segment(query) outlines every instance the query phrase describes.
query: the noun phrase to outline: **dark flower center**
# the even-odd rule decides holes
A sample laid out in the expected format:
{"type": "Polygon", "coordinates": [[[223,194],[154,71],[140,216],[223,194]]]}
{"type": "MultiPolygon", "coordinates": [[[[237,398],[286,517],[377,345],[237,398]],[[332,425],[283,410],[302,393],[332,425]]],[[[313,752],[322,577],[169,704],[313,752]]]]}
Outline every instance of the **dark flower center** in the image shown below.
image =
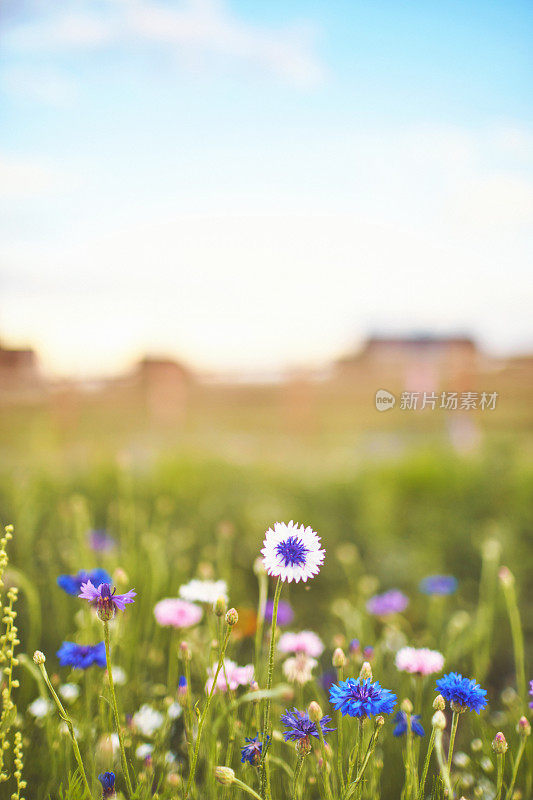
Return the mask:
{"type": "Polygon", "coordinates": [[[294,535],[292,535],[287,539],[279,543],[276,548],[276,552],[282,559],[285,567],[303,566],[305,563],[306,555],[309,551],[300,538],[294,535]]]}

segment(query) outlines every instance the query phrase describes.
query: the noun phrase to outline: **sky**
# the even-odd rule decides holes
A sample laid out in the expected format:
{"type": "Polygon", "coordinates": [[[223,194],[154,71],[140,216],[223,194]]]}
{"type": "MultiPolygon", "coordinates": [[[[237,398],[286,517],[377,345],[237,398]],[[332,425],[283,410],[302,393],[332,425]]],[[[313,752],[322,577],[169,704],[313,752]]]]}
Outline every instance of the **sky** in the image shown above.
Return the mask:
{"type": "Polygon", "coordinates": [[[56,375],[104,375],[123,370],[142,353],[172,355],[206,371],[257,371],[320,365],[358,345],[370,333],[469,333],[497,354],[532,350],[533,101],[532,84],[533,5],[529,2],[341,0],[4,0],[0,37],[0,342],[37,347],[45,368],[56,375]]]}

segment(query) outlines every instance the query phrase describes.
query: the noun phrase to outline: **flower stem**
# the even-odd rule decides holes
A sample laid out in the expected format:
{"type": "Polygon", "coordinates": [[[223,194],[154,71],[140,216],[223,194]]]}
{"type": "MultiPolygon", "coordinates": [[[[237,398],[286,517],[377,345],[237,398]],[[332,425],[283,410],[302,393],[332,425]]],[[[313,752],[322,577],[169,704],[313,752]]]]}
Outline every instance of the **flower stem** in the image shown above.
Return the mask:
{"type": "Polygon", "coordinates": [[[449,797],[453,799],[453,791],[450,779],[450,771],[444,758],[442,742],[442,730],[437,727],[435,737],[435,748],[439,765],[439,767],[444,784],[449,797]]]}
{"type": "Polygon", "coordinates": [[[255,680],[261,681],[260,669],[259,671],[263,639],[265,610],[267,601],[268,589],[268,576],[263,570],[258,574],[259,594],[257,616],[257,626],[255,636],[255,680]]]}
{"type": "Polygon", "coordinates": [[[128,795],[131,797],[133,793],[126,757],[122,732],[120,722],[120,717],[117,703],[111,664],[110,649],[110,645],[109,624],[107,620],[103,620],[107,667],[108,677],[110,690],[116,731],[118,736],[122,767],[127,788],[128,795]]]}
{"type": "Polygon", "coordinates": [[[449,775],[451,768],[453,755],[454,745],[458,724],[459,715],[458,712],[454,710],[453,712],[452,719],[449,746],[447,764],[447,769],[449,775]]]}
{"type": "MultiPolygon", "coordinates": [[[[268,754],[267,741],[267,736],[270,735],[270,721],[271,699],[268,695],[265,700],[265,705],[263,729],[262,733],[263,751],[261,779],[261,793],[266,800],[270,797],[269,775],[267,765],[268,754]]],[[[273,603],[271,631],[268,666],[266,690],[270,692],[272,685],[275,644],[275,638],[277,619],[278,606],[282,588],[282,583],[281,578],[278,578],[275,591],[273,603]]]]}
{"type": "Polygon", "coordinates": [[[526,743],[525,737],[522,737],[520,743],[518,751],[514,761],[512,774],[511,781],[508,788],[507,792],[505,796],[505,800],[511,800],[513,793],[516,780],[520,764],[524,751],[526,743]]]}
{"type": "Polygon", "coordinates": [[[304,755],[300,754],[295,768],[294,775],[292,791],[292,800],[297,800],[298,784],[298,780],[303,767],[304,755]]]}
{"type": "Polygon", "coordinates": [[[236,778],[234,778],[232,784],[256,799],[257,800],[262,800],[259,794],[258,794],[249,786],[243,782],[236,778]]]}
{"type": "MultiPolygon", "coordinates": [[[[343,716],[340,710],[337,713],[337,766],[338,778],[342,792],[345,786],[343,770],[343,716]]],[[[344,670],[342,666],[337,668],[337,682],[340,683],[344,677],[344,670]]]]}
{"type": "Polygon", "coordinates": [[[85,771],[79,748],[74,731],[72,723],[52,685],[49,679],[45,665],[42,662],[39,667],[46,684],[51,694],[58,709],[61,718],[67,726],[71,740],[75,756],[82,779],[86,795],[89,799],[92,797],[85,771]]]}
{"type": "Polygon", "coordinates": [[[523,632],[521,623],[519,610],[517,602],[515,585],[514,581],[509,584],[503,584],[504,594],[510,623],[513,646],[516,673],[517,689],[520,699],[522,705],[525,701],[526,693],[525,661],[523,632]]]}
{"type": "Polygon", "coordinates": [[[188,797],[191,789],[195,774],[199,751],[203,729],[207,716],[213,695],[215,691],[218,677],[223,665],[225,653],[229,639],[231,629],[228,625],[224,638],[220,652],[217,668],[213,678],[213,682],[204,707],[198,726],[196,741],[191,763],[189,776],[186,787],[184,797],[188,797]]]}
{"type": "Polygon", "coordinates": [[[435,738],[435,729],[433,726],[424,763],[422,775],[419,787],[418,800],[423,800],[427,776],[431,757],[434,746],[435,738]]]}
{"type": "Polygon", "coordinates": [[[501,796],[503,784],[504,760],[505,757],[503,753],[497,753],[497,787],[496,791],[495,800],[501,800],[501,796]]]}
{"type": "Polygon", "coordinates": [[[321,725],[319,721],[315,723],[319,736],[322,759],[323,765],[322,763],[323,780],[325,788],[327,800],[333,800],[329,777],[328,764],[325,742],[321,725]]]}

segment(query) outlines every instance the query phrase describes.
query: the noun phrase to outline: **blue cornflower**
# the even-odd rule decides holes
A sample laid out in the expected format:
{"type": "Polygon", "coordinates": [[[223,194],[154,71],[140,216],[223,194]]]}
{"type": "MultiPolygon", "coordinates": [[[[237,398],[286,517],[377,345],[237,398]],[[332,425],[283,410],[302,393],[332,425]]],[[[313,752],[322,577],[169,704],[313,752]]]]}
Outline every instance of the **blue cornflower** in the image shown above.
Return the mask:
{"type": "MultiPolygon", "coordinates": [[[[408,729],[408,720],[407,715],[403,710],[399,710],[393,719],[397,723],[392,734],[397,737],[404,735],[408,729]]],[[[411,715],[410,721],[412,733],[422,737],[426,734],[420,722],[420,715],[411,715]]]]}
{"type": "Polygon", "coordinates": [[[474,679],[464,678],[461,674],[452,672],[444,676],[436,682],[437,691],[447,700],[451,703],[478,713],[487,705],[486,691],[479,686],[474,679]]]}
{"type": "Polygon", "coordinates": [[[423,593],[429,595],[447,595],[452,594],[457,590],[458,582],[454,576],[448,575],[430,575],[422,580],[419,585],[419,590],[423,593]]]}
{"type": "MultiPolygon", "coordinates": [[[[241,748],[241,763],[247,762],[254,766],[258,766],[261,760],[263,744],[260,740],[260,735],[258,732],[255,737],[251,738],[245,737],[246,744],[241,748]]],[[[268,735],[266,740],[268,745],[270,738],[268,735]]]]}
{"type": "Polygon", "coordinates": [[[97,586],[103,583],[111,583],[112,579],[104,569],[98,568],[90,571],[81,570],[75,575],[60,575],[57,579],[58,584],[67,594],[74,595],[78,595],[84,582],[90,581],[97,586]]]}
{"type": "Polygon", "coordinates": [[[75,668],[84,670],[94,665],[104,668],[106,667],[106,658],[105,643],[102,641],[95,645],[82,645],[67,641],[64,641],[57,653],[61,666],[70,666],[75,668]]]}
{"type": "Polygon", "coordinates": [[[109,798],[115,795],[115,775],[112,771],[99,774],[98,779],[102,786],[103,795],[101,796],[104,798],[109,798]]]}
{"type": "MultiPolygon", "coordinates": [[[[295,707],[291,711],[287,709],[281,716],[281,721],[289,729],[283,732],[284,739],[286,742],[291,740],[296,741],[307,739],[312,736],[319,739],[318,729],[315,722],[311,721],[308,713],[298,711],[295,707]]],[[[332,718],[325,714],[320,721],[320,725],[324,736],[336,729],[329,727],[332,718]]]]}
{"type": "Polygon", "coordinates": [[[330,700],[334,707],[344,715],[361,718],[391,713],[397,701],[397,697],[389,690],[382,688],[377,681],[372,683],[370,679],[360,680],[350,678],[332,686],[330,690],[330,700]]]}

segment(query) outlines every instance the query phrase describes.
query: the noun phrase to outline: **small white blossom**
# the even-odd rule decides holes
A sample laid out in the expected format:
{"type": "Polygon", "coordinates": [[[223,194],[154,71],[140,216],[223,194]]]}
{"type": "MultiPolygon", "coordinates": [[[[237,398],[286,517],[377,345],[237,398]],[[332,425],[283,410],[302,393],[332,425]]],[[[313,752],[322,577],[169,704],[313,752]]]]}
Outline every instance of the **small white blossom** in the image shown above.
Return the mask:
{"type": "Polygon", "coordinates": [[[156,730],[160,728],[164,721],[163,715],[158,711],[147,704],[143,704],[139,710],[133,716],[133,723],[135,727],[143,736],[150,737],[154,734],[156,730]]]}
{"type": "Polygon", "coordinates": [[[306,581],[318,574],[325,557],[325,550],[320,548],[320,537],[309,527],[299,526],[292,521],[288,524],[278,522],[266,532],[262,553],[264,566],[269,575],[279,577],[282,581],[293,582],[306,581]]]}
{"type": "Polygon", "coordinates": [[[219,598],[224,598],[225,602],[228,603],[228,591],[226,581],[222,580],[214,581],[206,580],[192,579],[189,583],[182,585],[179,589],[179,597],[190,602],[197,602],[214,605],[219,598]]]}
{"type": "Polygon", "coordinates": [[[78,698],[80,693],[80,689],[78,685],[74,683],[66,683],[59,686],[59,693],[62,698],[67,702],[72,703],[78,698]]]}
{"type": "Polygon", "coordinates": [[[51,701],[46,698],[39,697],[30,704],[27,709],[30,714],[39,719],[44,717],[52,711],[53,705],[51,701]]]}

